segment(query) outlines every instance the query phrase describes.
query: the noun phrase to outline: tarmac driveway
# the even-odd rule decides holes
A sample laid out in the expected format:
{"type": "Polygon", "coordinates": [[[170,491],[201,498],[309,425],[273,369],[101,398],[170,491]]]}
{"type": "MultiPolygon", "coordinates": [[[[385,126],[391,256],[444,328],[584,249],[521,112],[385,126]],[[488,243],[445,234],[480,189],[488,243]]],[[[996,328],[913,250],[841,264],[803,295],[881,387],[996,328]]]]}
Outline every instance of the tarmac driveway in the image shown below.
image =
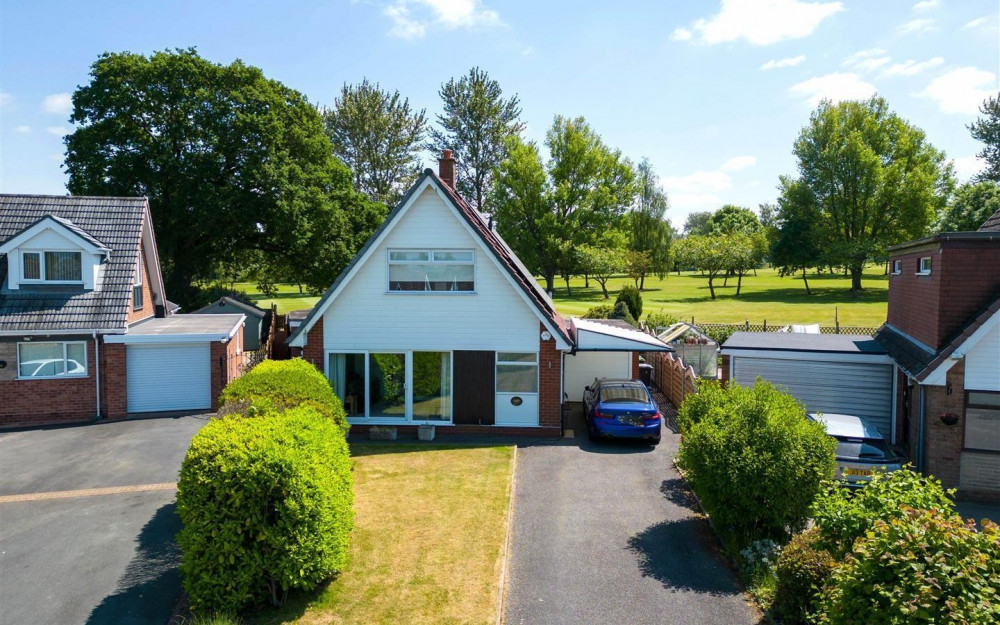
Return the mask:
{"type": "Polygon", "coordinates": [[[519,449],[514,506],[514,520],[505,614],[507,625],[712,623],[727,624],[757,623],[762,616],[748,604],[733,572],[718,554],[710,527],[695,511],[684,490],[684,483],[671,463],[680,437],[665,429],[660,447],[619,443],[591,443],[583,439],[555,444],[530,445],[519,449]]]}
{"type": "Polygon", "coordinates": [[[183,456],[194,433],[207,421],[205,416],[188,416],[0,433],[0,623],[167,623],[181,588],[177,571],[179,555],[174,536],[181,526],[174,510],[175,484],[183,456]]]}

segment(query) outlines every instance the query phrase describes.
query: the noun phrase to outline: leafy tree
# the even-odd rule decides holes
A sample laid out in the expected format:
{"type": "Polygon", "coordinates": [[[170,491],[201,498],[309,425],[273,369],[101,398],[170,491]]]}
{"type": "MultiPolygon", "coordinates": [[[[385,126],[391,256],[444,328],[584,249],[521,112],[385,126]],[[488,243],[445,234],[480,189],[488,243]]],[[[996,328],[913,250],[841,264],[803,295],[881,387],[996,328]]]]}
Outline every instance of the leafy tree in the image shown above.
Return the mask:
{"type": "Polygon", "coordinates": [[[984,143],[983,149],[978,153],[979,157],[986,161],[986,169],[977,176],[980,180],[1000,183],[1000,94],[990,97],[982,104],[980,110],[983,115],[970,125],[969,129],[973,138],[984,143]]]}
{"type": "Polygon", "coordinates": [[[815,196],[799,183],[783,177],[781,182],[782,190],[776,222],[777,226],[771,248],[771,260],[779,270],[779,275],[786,276],[801,271],[807,295],[811,295],[807,274],[807,268],[817,265],[822,254],[820,246],[822,236],[819,230],[821,220],[818,208],[815,203],[815,196]]]}
{"type": "Polygon", "coordinates": [[[708,211],[701,211],[699,212],[691,212],[688,216],[683,229],[684,234],[689,235],[703,235],[708,233],[709,226],[709,222],[712,216],[712,212],[708,211]]]}
{"type": "Polygon", "coordinates": [[[636,320],[640,319],[643,309],[643,303],[641,294],[636,287],[628,285],[624,285],[620,290],[616,299],[616,303],[624,301],[632,315],[636,320]]]}
{"type": "Polygon", "coordinates": [[[761,230],[761,225],[755,213],[751,209],[728,204],[711,214],[707,226],[707,234],[731,234],[736,233],[751,234],[761,230]]]}
{"type": "Polygon", "coordinates": [[[667,195],[660,187],[657,177],[648,159],[644,158],[636,167],[636,202],[629,216],[631,229],[630,236],[630,275],[636,282],[636,286],[642,291],[646,274],[652,270],[662,277],[669,268],[669,251],[672,234],[670,223],[664,217],[668,207],[667,195]]]}
{"type": "Polygon", "coordinates": [[[796,140],[793,151],[798,161],[798,178],[794,180],[813,196],[826,232],[830,236],[828,250],[832,264],[847,266],[852,278],[852,291],[862,290],[862,271],[867,260],[890,245],[924,235],[942,205],[951,182],[951,169],[944,163],[944,154],[928,143],[923,132],[890,111],[884,98],[874,97],[866,101],[822,102],[796,140]]]}
{"type": "Polygon", "coordinates": [[[625,269],[626,273],[633,281],[637,289],[642,290],[644,282],[644,277],[653,269],[653,262],[651,252],[628,250],[625,256],[625,269]]]}
{"type": "Polygon", "coordinates": [[[579,270],[579,256],[575,250],[585,244],[598,245],[600,239],[616,226],[632,201],[634,193],[634,176],[631,164],[619,151],[609,148],[582,118],[570,119],[557,117],[545,138],[551,158],[543,165],[537,145],[513,137],[508,146],[509,156],[500,165],[491,199],[499,231],[529,268],[544,276],[547,291],[553,290],[555,275],[560,274],[565,277],[579,270]]]}
{"type": "Polygon", "coordinates": [[[763,262],[768,250],[767,237],[762,229],[752,233],[735,232],[729,235],[722,235],[727,237],[732,261],[731,273],[737,276],[737,289],[735,294],[737,298],[741,293],[742,278],[763,262]]]}
{"type": "Polygon", "coordinates": [[[488,198],[494,184],[494,172],[507,155],[508,139],[520,134],[525,125],[520,119],[521,109],[517,94],[505,99],[499,83],[478,67],[474,67],[464,76],[457,80],[451,79],[441,87],[439,94],[443,102],[444,112],[436,117],[440,129],[432,129],[428,149],[439,155],[444,148],[453,150],[457,159],[458,171],[457,190],[478,210],[492,214],[493,210],[489,205],[488,198]]]}
{"type": "Polygon", "coordinates": [[[148,196],[168,295],[186,307],[195,298],[195,280],[211,278],[216,268],[260,251],[274,267],[291,267],[305,259],[328,275],[336,275],[384,215],[384,208],[369,203],[351,188],[350,171],[334,157],[318,111],[300,94],[265,76],[260,70],[237,61],[227,65],[212,64],[192,49],[157,52],[150,56],[130,53],[103,53],[91,67],[91,80],[74,93],[71,120],[78,128],[65,139],[69,192],[84,195],[148,196]],[[327,243],[321,248],[312,248],[317,239],[327,243]]]}
{"type": "Polygon", "coordinates": [[[769,229],[775,227],[778,216],[778,208],[772,203],[761,203],[758,210],[759,222],[765,229],[769,229]]]}
{"type": "Polygon", "coordinates": [[[620,273],[624,270],[626,259],[624,250],[619,247],[599,247],[584,244],[578,248],[582,257],[582,268],[595,280],[600,284],[604,300],[610,298],[607,289],[607,282],[615,274],[620,273]]]}
{"type": "Polygon", "coordinates": [[[942,213],[935,227],[936,232],[956,232],[975,231],[991,216],[1000,208],[1000,184],[990,181],[985,181],[977,183],[967,183],[959,186],[949,200],[948,204],[942,213]]]}
{"type": "Polygon", "coordinates": [[[351,171],[355,187],[375,201],[392,207],[419,174],[420,152],[427,126],[425,110],[411,109],[408,99],[402,97],[398,91],[391,93],[365,79],[358,85],[344,84],[340,96],[335,100],[334,107],[323,112],[326,131],[330,138],[334,153],[351,171]]]}
{"type": "Polygon", "coordinates": [[[730,235],[720,235],[712,236],[692,235],[678,241],[676,245],[678,261],[687,266],[695,267],[700,270],[706,275],[712,300],[716,299],[716,294],[714,288],[714,280],[732,268],[734,264],[733,250],[731,246],[730,235]]]}

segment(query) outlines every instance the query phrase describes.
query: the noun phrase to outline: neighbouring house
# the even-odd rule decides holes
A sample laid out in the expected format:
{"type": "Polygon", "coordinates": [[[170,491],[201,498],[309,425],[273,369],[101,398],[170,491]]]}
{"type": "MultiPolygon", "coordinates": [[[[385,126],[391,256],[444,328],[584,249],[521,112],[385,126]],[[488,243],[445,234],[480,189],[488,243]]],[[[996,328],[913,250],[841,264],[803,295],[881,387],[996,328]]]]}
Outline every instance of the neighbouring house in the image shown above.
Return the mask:
{"type": "Polygon", "coordinates": [[[945,233],[890,248],[890,264],[888,318],[876,337],[898,365],[897,395],[898,416],[913,462],[921,469],[940,478],[944,484],[968,494],[1000,497],[1000,213],[990,218],[979,232],[945,233]]]}
{"type": "Polygon", "coordinates": [[[227,296],[223,296],[217,300],[195,311],[194,314],[243,314],[246,318],[243,328],[244,351],[256,351],[266,339],[269,328],[269,312],[252,305],[227,296]]]}
{"type": "Polygon", "coordinates": [[[172,315],[165,295],[148,203],[145,198],[0,195],[0,427],[118,418],[129,414],[181,410],[207,410],[216,406],[217,396],[228,380],[240,374],[238,355],[242,348],[243,315],[172,315]]]}
{"type": "Polygon", "coordinates": [[[638,351],[670,350],[662,341],[635,329],[559,316],[551,300],[485,217],[463,200],[455,191],[455,161],[447,150],[439,162],[439,175],[426,169],[288,339],[294,355],[300,355],[327,374],[356,431],[378,424],[414,428],[420,424],[439,424],[441,433],[480,432],[504,428],[504,432],[557,436],[562,432],[564,395],[579,402],[585,385],[597,377],[638,377],[638,351]]]}

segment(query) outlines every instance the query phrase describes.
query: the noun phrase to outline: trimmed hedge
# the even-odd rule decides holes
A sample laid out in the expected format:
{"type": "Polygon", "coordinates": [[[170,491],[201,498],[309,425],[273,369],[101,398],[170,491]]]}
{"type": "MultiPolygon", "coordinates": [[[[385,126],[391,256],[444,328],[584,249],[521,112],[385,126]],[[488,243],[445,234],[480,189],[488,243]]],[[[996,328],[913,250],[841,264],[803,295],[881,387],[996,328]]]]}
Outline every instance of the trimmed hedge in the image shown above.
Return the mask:
{"type": "Polygon", "coordinates": [[[771,608],[784,624],[806,623],[810,615],[814,612],[816,600],[820,592],[831,576],[837,564],[829,553],[817,545],[819,538],[819,530],[814,527],[797,535],[783,548],[775,569],[776,582],[774,599],[771,608]]]}
{"type": "Polygon", "coordinates": [[[333,420],[345,435],[350,427],[343,407],[326,377],[313,365],[300,358],[280,361],[266,360],[230,383],[222,392],[220,402],[223,412],[268,413],[298,406],[309,406],[333,420]]]}
{"type": "Polygon", "coordinates": [[[349,450],[343,433],[329,417],[312,407],[301,407],[248,419],[235,415],[211,421],[194,437],[181,468],[176,505],[184,526],[177,538],[182,551],[181,573],[194,612],[234,612],[267,601],[281,604],[289,589],[310,589],[334,575],[346,562],[349,534],[353,525],[353,493],[349,450]]]}

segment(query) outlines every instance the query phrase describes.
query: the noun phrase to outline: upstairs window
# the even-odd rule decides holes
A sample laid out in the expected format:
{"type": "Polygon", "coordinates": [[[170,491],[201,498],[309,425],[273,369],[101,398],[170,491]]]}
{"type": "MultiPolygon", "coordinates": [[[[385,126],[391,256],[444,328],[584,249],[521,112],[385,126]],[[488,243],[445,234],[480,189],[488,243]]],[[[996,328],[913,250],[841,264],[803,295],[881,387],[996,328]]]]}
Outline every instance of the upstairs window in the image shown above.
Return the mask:
{"type": "Polygon", "coordinates": [[[47,251],[43,252],[22,252],[22,277],[24,281],[51,282],[57,283],[76,282],[82,282],[82,257],[80,252],[60,251],[47,251]]]}
{"type": "Polygon", "coordinates": [[[393,292],[436,292],[471,293],[475,291],[475,255],[473,250],[388,250],[388,291],[393,292]]]}
{"type": "Polygon", "coordinates": [[[892,275],[900,275],[902,272],[902,260],[892,260],[892,275]]]}
{"type": "Polygon", "coordinates": [[[140,310],[143,306],[143,301],[142,276],[143,270],[142,257],[141,253],[137,256],[136,269],[136,274],[132,293],[133,305],[133,310],[140,310]]]}

